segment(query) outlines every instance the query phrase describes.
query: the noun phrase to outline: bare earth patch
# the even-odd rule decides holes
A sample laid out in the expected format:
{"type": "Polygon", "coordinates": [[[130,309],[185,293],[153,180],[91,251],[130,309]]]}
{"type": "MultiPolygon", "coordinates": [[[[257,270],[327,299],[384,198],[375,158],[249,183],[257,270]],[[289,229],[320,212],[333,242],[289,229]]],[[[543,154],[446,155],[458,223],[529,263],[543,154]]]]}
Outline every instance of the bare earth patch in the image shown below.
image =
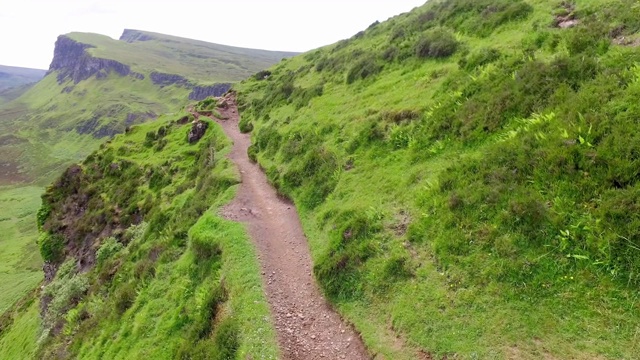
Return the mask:
{"type": "Polygon", "coordinates": [[[370,358],[360,337],[351,326],[345,324],[337,313],[331,308],[323,297],[312,273],[312,262],[306,238],[303,232],[295,206],[277,195],[275,189],[269,184],[265,175],[260,168],[249,160],[247,150],[251,142],[249,134],[241,134],[238,125],[239,117],[234,97],[229,96],[224,100],[229,106],[218,109],[225,120],[217,120],[234,143],[229,157],[237,166],[241,174],[242,183],[234,201],[222,209],[222,215],[228,219],[245,223],[258,252],[262,270],[262,277],[278,336],[280,348],[284,359],[348,359],[353,360],[370,358]]]}
{"type": "Polygon", "coordinates": [[[619,37],[614,38],[613,43],[617,45],[624,46],[632,47],[636,47],[640,46],[640,38],[636,38],[621,36],[617,36],[619,37]]]}
{"type": "Polygon", "coordinates": [[[27,176],[21,173],[18,164],[14,162],[6,161],[0,161],[0,185],[9,185],[13,184],[26,182],[29,180],[27,176]]]}

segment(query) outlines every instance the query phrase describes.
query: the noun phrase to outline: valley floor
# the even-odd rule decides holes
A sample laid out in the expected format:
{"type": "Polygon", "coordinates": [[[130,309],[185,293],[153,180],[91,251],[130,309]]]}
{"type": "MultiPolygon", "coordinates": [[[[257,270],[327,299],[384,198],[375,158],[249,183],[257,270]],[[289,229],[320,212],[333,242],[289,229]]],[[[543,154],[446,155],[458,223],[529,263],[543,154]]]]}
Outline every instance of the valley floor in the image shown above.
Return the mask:
{"type": "Polygon", "coordinates": [[[35,225],[35,215],[40,205],[40,196],[42,188],[34,186],[26,186],[10,187],[0,187],[0,314],[4,312],[31,290],[42,280],[41,260],[36,246],[37,232],[35,225]]]}

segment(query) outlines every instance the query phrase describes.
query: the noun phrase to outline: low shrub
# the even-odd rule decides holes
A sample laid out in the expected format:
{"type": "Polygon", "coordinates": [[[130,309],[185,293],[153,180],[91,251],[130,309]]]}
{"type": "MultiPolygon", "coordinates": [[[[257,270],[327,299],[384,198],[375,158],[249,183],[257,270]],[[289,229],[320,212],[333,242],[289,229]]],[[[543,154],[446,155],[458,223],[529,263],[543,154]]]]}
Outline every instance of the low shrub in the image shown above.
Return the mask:
{"type": "Polygon", "coordinates": [[[226,360],[229,359],[235,359],[240,345],[239,327],[233,318],[227,318],[218,324],[217,324],[214,335],[214,359],[226,360]]]}
{"type": "Polygon", "coordinates": [[[391,45],[385,49],[381,56],[384,61],[391,62],[395,61],[398,56],[400,52],[400,50],[395,46],[391,45]]]}
{"type": "Polygon", "coordinates": [[[71,259],[64,262],[59,268],[55,278],[43,288],[42,297],[46,305],[44,314],[43,325],[46,329],[53,329],[59,322],[63,321],[65,316],[68,311],[77,305],[86,293],[89,287],[89,283],[86,276],[77,274],[76,259],[71,259]]]}
{"type": "Polygon", "coordinates": [[[37,225],[39,231],[43,231],[43,227],[46,221],[49,217],[51,213],[51,206],[48,204],[43,204],[38,210],[36,217],[36,221],[37,225]]]}
{"type": "Polygon", "coordinates": [[[56,263],[62,261],[64,256],[64,238],[61,236],[56,234],[52,234],[48,232],[42,232],[38,240],[38,244],[42,258],[45,262],[56,263]]]}
{"type": "Polygon", "coordinates": [[[608,36],[607,29],[604,25],[597,23],[592,23],[585,25],[579,26],[569,30],[565,38],[566,47],[571,56],[582,54],[593,55],[606,53],[610,47],[611,41],[608,36]]]}
{"type": "Polygon", "coordinates": [[[448,57],[454,54],[458,48],[459,44],[454,35],[443,28],[438,28],[425,32],[416,44],[416,55],[420,58],[441,58],[448,57]]]}
{"type": "Polygon", "coordinates": [[[105,263],[105,261],[109,259],[119,252],[123,249],[123,245],[119,242],[113,237],[109,237],[103,241],[100,247],[96,253],[96,261],[99,266],[105,263]]]}
{"type": "Polygon", "coordinates": [[[242,116],[239,122],[239,128],[242,133],[248,133],[252,131],[254,127],[253,126],[252,122],[250,121],[248,117],[244,116],[243,118],[242,116]]]}
{"type": "Polygon", "coordinates": [[[114,296],[114,308],[117,314],[120,315],[124,314],[134,303],[137,296],[135,285],[131,283],[120,284],[114,296]]]}
{"type": "Polygon", "coordinates": [[[356,62],[347,73],[346,82],[347,84],[351,84],[356,81],[378,74],[382,69],[383,67],[377,63],[376,59],[372,56],[368,56],[356,62]]]}
{"type": "Polygon", "coordinates": [[[270,125],[263,126],[257,134],[256,134],[253,146],[256,152],[262,152],[270,156],[274,155],[279,148],[282,142],[282,137],[278,131],[278,127],[272,124],[268,124],[270,125]]]}
{"type": "Polygon", "coordinates": [[[248,147],[247,152],[248,158],[249,158],[251,162],[256,163],[257,161],[257,155],[259,151],[255,144],[252,144],[248,147]]]}
{"type": "Polygon", "coordinates": [[[420,118],[421,112],[417,110],[411,109],[405,109],[401,110],[393,110],[385,111],[381,112],[380,116],[383,121],[390,122],[398,124],[407,121],[416,120],[420,118]]]}
{"type": "Polygon", "coordinates": [[[308,105],[310,101],[314,98],[323,95],[324,85],[322,84],[318,84],[305,89],[296,87],[292,95],[292,102],[297,109],[301,108],[308,105]]]}
{"type": "Polygon", "coordinates": [[[429,10],[418,17],[416,21],[418,29],[423,30],[438,24],[451,27],[458,31],[475,36],[486,37],[490,35],[500,26],[508,22],[526,19],[533,11],[533,7],[523,0],[460,0],[456,1],[445,1],[434,4],[429,10]]]}
{"type": "Polygon", "coordinates": [[[383,270],[384,277],[388,280],[393,280],[407,278],[413,276],[413,273],[410,267],[409,262],[409,258],[406,256],[399,256],[397,255],[390,258],[385,262],[383,270]]]}
{"type": "Polygon", "coordinates": [[[157,136],[156,132],[152,131],[150,131],[146,133],[144,145],[146,147],[151,147],[156,140],[157,140],[157,136]]]}
{"type": "Polygon", "coordinates": [[[479,67],[493,62],[499,59],[501,55],[500,51],[496,49],[492,48],[483,48],[473,52],[459,61],[458,64],[461,68],[467,71],[473,70],[479,67]]]}
{"type": "Polygon", "coordinates": [[[271,71],[267,70],[262,70],[255,74],[254,75],[254,79],[259,80],[259,81],[262,80],[268,79],[271,74],[272,74],[271,71]]]}
{"type": "Polygon", "coordinates": [[[216,99],[212,97],[209,97],[205,99],[200,101],[196,104],[196,111],[200,112],[207,111],[213,111],[217,109],[218,103],[216,99]]]}
{"type": "Polygon", "coordinates": [[[284,191],[289,194],[294,193],[304,183],[303,191],[300,193],[301,205],[311,209],[319,205],[333,190],[337,183],[337,178],[335,178],[335,173],[340,168],[337,157],[330,151],[323,146],[319,146],[308,150],[302,159],[294,161],[282,176],[281,184],[284,191]]]}
{"type": "Polygon", "coordinates": [[[167,186],[171,183],[172,176],[167,171],[165,167],[156,166],[150,170],[151,174],[149,178],[149,187],[151,190],[158,191],[167,186]]]}

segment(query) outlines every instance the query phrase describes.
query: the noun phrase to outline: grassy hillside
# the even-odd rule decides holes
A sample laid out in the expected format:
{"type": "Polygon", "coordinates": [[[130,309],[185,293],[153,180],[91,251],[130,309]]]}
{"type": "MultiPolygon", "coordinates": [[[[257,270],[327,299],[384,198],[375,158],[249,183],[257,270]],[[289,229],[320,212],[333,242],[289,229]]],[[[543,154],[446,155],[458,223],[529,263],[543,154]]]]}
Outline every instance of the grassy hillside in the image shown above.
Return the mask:
{"type": "MultiPolygon", "coordinates": [[[[168,36],[137,31],[126,31],[121,42],[100,35],[75,33],[60,37],[49,74],[34,86],[9,94],[14,100],[0,104],[0,203],[0,228],[5,236],[0,239],[1,246],[2,271],[0,275],[0,314],[42,281],[41,260],[34,250],[37,234],[35,215],[40,204],[39,197],[44,187],[61,174],[70,163],[79,162],[115,134],[124,132],[127,127],[157,118],[158,114],[179,113],[195,90],[200,90],[199,96],[208,91],[207,85],[237,81],[277,62],[289,53],[236,48],[168,36]]],[[[31,325],[38,321],[16,317],[17,311],[11,317],[17,323],[31,325]]],[[[3,339],[21,337],[14,332],[3,339]]],[[[37,313],[28,310],[27,316],[37,313]]]]}
{"type": "Polygon", "coordinates": [[[5,89],[16,87],[27,84],[37,82],[45,76],[46,70],[17,67],[0,65],[0,91],[7,90],[5,89]]]}
{"type": "Polygon", "coordinates": [[[47,262],[58,269],[54,279],[42,290],[46,310],[37,358],[129,359],[149,356],[155,359],[177,359],[276,358],[275,333],[269,321],[268,306],[264,298],[257,259],[242,226],[219,218],[217,208],[233,197],[240,176],[225,157],[231,145],[217,125],[209,120],[201,122],[209,128],[197,143],[187,143],[187,134],[192,128],[192,123],[178,124],[180,116],[163,117],[154,123],[135,127],[92,154],[82,164],[70,167],[47,191],[38,218],[43,233],[39,238],[40,251],[47,262]],[[86,209],[81,214],[72,210],[78,207],[86,209]]]}
{"type": "Polygon", "coordinates": [[[315,262],[315,274],[328,297],[359,330],[371,350],[392,359],[406,358],[405,347],[418,348],[438,358],[514,358],[632,359],[640,357],[638,296],[640,240],[638,213],[637,94],[640,90],[638,37],[640,8],[635,1],[450,0],[432,1],[417,10],[371,26],[354,37],[286,61],[236,86],[242,103],[242,128],[253,131],[254,146],[249,150],[281,192],[294,199],[301,212],[315,262]]]}
{"type": "Polygon", "coordinates": [[[297,54],[293,52],[272,51],[234,47],[144,31],[126,29],[119,40],[114,40],[106,36],[82,33],[72,33],[68,36],[77,41],[97,46],[89,51],[93,56],[115,60],[131,65],[133,70],[141,72],[157,71],[162,73],[177,74],[187,78],[196,79],[200,82],[234,82],[248,77],[270,66],[284,58],[291,57],[297,54]]]}

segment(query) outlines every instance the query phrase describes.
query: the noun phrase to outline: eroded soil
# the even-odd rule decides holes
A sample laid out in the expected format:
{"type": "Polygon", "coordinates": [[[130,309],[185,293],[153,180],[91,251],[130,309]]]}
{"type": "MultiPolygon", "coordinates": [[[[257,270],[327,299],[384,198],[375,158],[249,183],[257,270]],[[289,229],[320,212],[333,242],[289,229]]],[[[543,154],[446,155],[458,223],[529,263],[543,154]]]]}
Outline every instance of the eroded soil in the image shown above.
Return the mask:
{"type": "Polygon", "coordinates": [[[239,131],[238,123],[239,117],[234,97],[228,96],[226,100],[228,107],[219,109],[224,120],[217,120],[234,143],[229,157],[237,166],[241,174],[242,183],[234,201],[222,209],[222,215],[228,219],[245,223],[258,252],[262,270],[262,276],[276,329],[283,359],[348,359],[353,360],[370,358],[359,335],[348,325],[344,323],[340,317],[328,304],[321,294],[312,272],[312,262],[306,238],[303,232],[295,206],[290,202],[279,197],[260,168],[248,159],[247,150],[250,144],[250,136],[239,131]]]}

